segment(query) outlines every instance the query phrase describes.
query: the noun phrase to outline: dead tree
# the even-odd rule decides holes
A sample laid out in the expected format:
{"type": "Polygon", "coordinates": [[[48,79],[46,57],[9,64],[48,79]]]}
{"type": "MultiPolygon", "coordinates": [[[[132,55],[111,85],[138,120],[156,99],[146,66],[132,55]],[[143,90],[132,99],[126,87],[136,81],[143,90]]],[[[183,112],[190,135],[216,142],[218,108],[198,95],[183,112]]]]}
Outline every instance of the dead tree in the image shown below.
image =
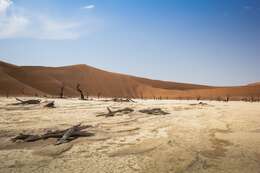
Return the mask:
{"type": "Polygon", "coordinates": [[[21,105],[32,104],[40,104],[41,100],[37,99],[38,100],[31,99],[33,100],[22,100],[18,98],[15,99],[18,101],[19,101],[19,103],[15,103],[12,105],[19,105],[23,104],[21,105]]]}
{"type": "Polygon", "coordinates": [[[133,109],[129,108],[120,109],[115,111],[113,111],[108,107],[107,106],[108,113],[97,115],[97,118],[99,116],[103,116],[108,117],[115,116],[117,113],[128,114],[134,111],[133,109]]]}
{"type": "Polygon", "coordinates": [[[143,92],[141,92],[140,95],[140,99],[144,100],[142,99],[144,99],[143,92]]]}
{"type": "Polygon", "coordinates": [[[56,101],[52,101],[50,102],[45,105],[44,106],[44,107],[51,108],[55,108],[55,104],[53,103],[56,101]]]}
{"type": "Polygon", "coordinates": [[[170,113],[164,111],[160,108],[154,108],[152,109],[144,109],[139,111],[139,112],[153,115],[166,115],[170,113]]]}
{"type": "Polygon", "coordinates": [[[14,142],[18,141],[29,142],[34,142],[40,140],[45,140],[51,138],[56,138],[58,139],[55,145],[57,145],[65,143],[75,139],[79,137],[87,137],[92,136],[95,134],[85,131],[81,131],[88,128],[93,126],[88,125],[84,126],[81,126],[81,123],[70,128],[63,130],[49,131],[41,135],[35,134],[25,134],[21,133],[17,136],[11,139],[14,142]]]}
{"type": "Polygon", "coordinates": [[[25,95],[25,91],[24,90],[26,89],[22,88],[21,91],[22,95],[25,95]]]}
{"type": "Polygon", "coordinates": [[[113,98],[112,101],[117,102],[130,102],[137,103],[135,101],[129,98],[124,98],[126,99],[122,98],[113,98]]]}
{"type": "Polygon", "coordinates": [[[73,126],[73,127],[67,130],[63,135],[57,142],[56,145],[62,144],[68,142],[68,140],[73,134],[74,133],[77,131],[77,127],[79,126],[73,126]]]}
{"type": "Polygon", "coordinates": [[[230,98],[229,95],[227,95],[224,101],[227,102],[231,99],[230,98]]]}
{"type": "Polygon", "coordinates": [[[62,98],[64,97],[64,85],[62,85],[60,91],[60,95],[59,93],[61,99],[62,98]]]}
{"type": "Polygon", "coordinates": [[[101,92],[99,92],[97,93],[98,99],[101,97],[101,92]]]}
{"type": "Polygon", "coordinates": [[[250,102],[254,102],[255,101],[254,96],[251,96],[250,98],[250,102]]]}
{"type": "Polygon", "coordinates": [[[81,100],[85,100],[85,98],[83,92],[80,88],[80,84],[77,84],[76,88],[79,93],[80,93],[81,99],[81,100]]]}
{"type": "Polygon", "coordinates": [[[89,97],[89,93],[87,91],[86,93],[86,99],[90,98],[89,97]]]}
{"type": "Polygon", "coordinates": [[[7,89],[6,92],[6,98],[9,98],[9,89],[7,89]]]}

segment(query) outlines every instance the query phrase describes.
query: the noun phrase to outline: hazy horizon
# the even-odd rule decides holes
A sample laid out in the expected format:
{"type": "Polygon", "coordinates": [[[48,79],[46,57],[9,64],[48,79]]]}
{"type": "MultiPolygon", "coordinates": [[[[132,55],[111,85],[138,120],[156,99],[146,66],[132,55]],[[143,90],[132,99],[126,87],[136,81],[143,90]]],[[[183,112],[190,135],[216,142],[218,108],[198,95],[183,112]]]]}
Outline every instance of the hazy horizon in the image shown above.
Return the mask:
{"type": "Polygon", "coordinates": [[[212,0],[200,0],[196,1],[188,0],[143,1],[133,0],[124,1],[116,0],[111,1],[87,0],[70,1],[54,0],[37,1],[29,0],[0,0],[0,60],[17,65],[64,66],[64,65],[85,64],[104,70],[160,80],[220,86],[241,85],[260,81],[260,2],[256,0],[212,0]]]}

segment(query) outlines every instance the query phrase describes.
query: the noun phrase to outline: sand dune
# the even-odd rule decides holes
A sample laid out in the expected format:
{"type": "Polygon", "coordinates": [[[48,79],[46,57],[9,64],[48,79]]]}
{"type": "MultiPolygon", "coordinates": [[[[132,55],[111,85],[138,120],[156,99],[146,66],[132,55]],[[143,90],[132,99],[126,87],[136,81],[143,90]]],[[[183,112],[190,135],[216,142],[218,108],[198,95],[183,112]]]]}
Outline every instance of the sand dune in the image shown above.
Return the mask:
{"type": "Polygon", "coordinates": [[[41,96],[45,95],[52,96],[56,96],[60,93],[60,88],[63,84],[65,87],[65,95],[71,97],[79,96],[74,87],[80,82],[81,87],[86,94],[87,91],[89,95],[95,96],[99,93],[105,97],[132,97],[136,98],[141,97],[152,98],[156,97],[169,98],[178,98],[193,99],[198,97],[205,98],[214,99],[218,97],[224,97],[228,95],[234,98],[255,96],[260,97],[260,85],[251,85],[235,87],[214,87],[210,86],[189,84],[147,79],[121,74],[104,71],[87,65],[76,65],[60,67],[23,66],[17,66],[0,61],[0,95],[4,95],[17,96],[21,95],[26,96],[37,95],[41,96]]]}
{"type": "Polygon", "coordinates": [[[258,82],[254,83],[248,84],[248,86],[256,86],[260,85],[260,82],[258,82]]]}

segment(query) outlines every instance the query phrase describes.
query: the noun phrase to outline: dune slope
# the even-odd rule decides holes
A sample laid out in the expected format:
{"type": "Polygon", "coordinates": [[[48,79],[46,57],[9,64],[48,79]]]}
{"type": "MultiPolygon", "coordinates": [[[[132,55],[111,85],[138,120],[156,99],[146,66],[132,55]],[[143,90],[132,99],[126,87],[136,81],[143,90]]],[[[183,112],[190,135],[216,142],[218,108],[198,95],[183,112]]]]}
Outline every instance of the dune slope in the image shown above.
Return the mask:
{"type": "Polygon", "coordinates": [[[172,82],[146,79],[127,75],[109,72],[85,65],[76,65],[60,67],[25,66],[17,66],[0,61],[0,95],[9,95],[13,96],[26,95],[45,95],[58,96],[62,86],[65,86],[64,94],[71,97],[78,96],[78,93],[75,88],[78,83],[80,84],[81,88],[85,93],[94,96],[101,94],[101,96],[110,97],[141,97],[152,98],[156,97],[171,98],[195,98],[199,96],[205,98],[230,95],[231,96],[241,97],[248,96],[260,96],[260,85],[255,85],[236,87],[215,87],[200,85],[189,84],[172,82]]]}

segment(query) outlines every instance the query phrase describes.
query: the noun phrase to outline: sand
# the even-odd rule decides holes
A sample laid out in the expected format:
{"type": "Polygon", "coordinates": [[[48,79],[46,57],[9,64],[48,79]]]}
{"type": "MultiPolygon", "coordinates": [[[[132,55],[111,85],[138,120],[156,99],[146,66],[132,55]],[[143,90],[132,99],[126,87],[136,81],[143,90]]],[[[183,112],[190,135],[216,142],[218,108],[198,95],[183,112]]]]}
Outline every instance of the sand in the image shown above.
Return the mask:
{"type": "Polygon", "coordinates": [[[12,98],[0,98],[0,173],[29,173],[36,173],[43,172],[52,173],[56,172],[71,173],[89,172],[94,173],[171,173],[205,173],[260,173],[260,103],[205,101],[208,105],[196,105],[197,101],[151,100],[136,100],[138,103],[123,103],[96,101],[81,101],[77,99],[55,99],[57,108],[51,109],[45,108],[41,105],[27,106],[6,106],[16,101],[12,98]],[[42,133],[49,129],[63,129],[81,122],[85,125],[94,125],[88,130],[96,134],[92,137],[80,138],[65,144],[56,146],[54,139],[29,143],[12,143],[10,139],[21,132],[42,133]],[[98,114],[107,112],[107,105],[113,110],[128,107],[136,110],[130,114],[111,117],[95,117],[98,114]],[[165,115],[146,115],[137,111],[145,108],[159,108],[171,114],[165,115]]]}
{"type": "Polygon", "coordinates": [[[75,65],[60,67],[25,66],[18,66],[6,63],[0,60],[0,96],[26,96],[57,97],[60,93],[61,87],[64,86],[64,96],[69,97],[78,97],[79,95],[76,89],[78,82],[85,95],[95,96],[100,95],[103,97],[117,97],[140,98],[161,98],[165,99],[169,98],[174,99],[195,99],[199,98],[204,99],[219,100],[219,99],[223,100],[228,96],[232,100],[240,100],[246,98],[250,98],[256,100],[260,100],[260,85],[255,84],[244,86],[223,87],[219,87],[182,83],[147,79],[133,76],[110,72],[99,69],[86,65],[75,65]]]}

